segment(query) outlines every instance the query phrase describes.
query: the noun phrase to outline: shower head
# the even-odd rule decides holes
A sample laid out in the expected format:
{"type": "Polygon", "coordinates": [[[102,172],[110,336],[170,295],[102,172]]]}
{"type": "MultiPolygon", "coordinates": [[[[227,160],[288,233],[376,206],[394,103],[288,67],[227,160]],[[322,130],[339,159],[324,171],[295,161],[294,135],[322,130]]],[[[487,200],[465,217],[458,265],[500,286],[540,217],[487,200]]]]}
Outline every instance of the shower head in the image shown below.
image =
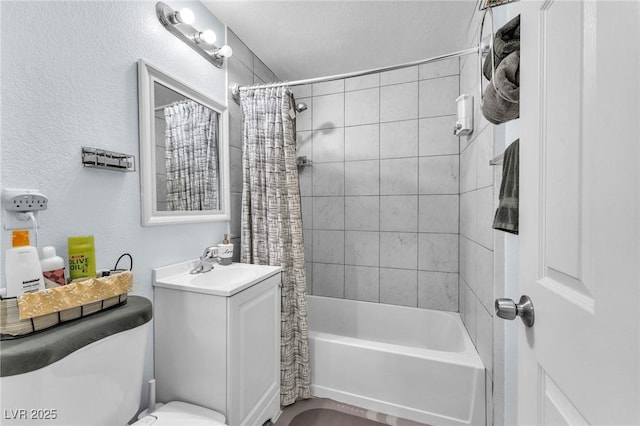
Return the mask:
{"type": "Polygon", "coordinates": [[[297,103],[295,107],[296,112],[300,113],[301,112],[305,111],[308,107],[306,103],[302,102],[298,103],[297,103]]]}

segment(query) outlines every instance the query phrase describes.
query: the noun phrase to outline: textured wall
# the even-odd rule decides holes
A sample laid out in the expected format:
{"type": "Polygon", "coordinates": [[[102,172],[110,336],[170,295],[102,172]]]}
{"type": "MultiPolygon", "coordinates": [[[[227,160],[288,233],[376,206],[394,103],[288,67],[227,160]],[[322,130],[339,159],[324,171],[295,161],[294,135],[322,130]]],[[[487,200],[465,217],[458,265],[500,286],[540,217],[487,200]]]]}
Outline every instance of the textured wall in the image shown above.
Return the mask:
{"type": "Polygon", "coordinates": [[[298,154],[310,157],[314,163],[300,172],[308,287],[317,295],[454,311],[458,310],[458,207],[459,141],[452,133],[455,120],[455,100],[459,93],[459,60],[455,59],[387,72],[294,88],[297,100],[306,102],[310,108],[297,116],[298,154]]]}
{"type": "MultiPolygon", "coordinates": [[[[155,2],[142,2],[2,2],[1,59],[2,65],[2,167],[1,178],[3,187],[37,188],[49,197],[49,209],[40,213],[39,245],[54,245],[61,256],[66,257],[68,236],[91,234],[95,236],[97,264],[99,268],[110,268],[122,252],[133,254],[135,279],[133,293],[152,298],[151,268],[198,257],[205,246],[220,243],[228,223],[141,227],[140,222],[140,172],[126,173],[82,168],[80,153],[81,145],[134,154],[139,164],[137,62],[140,58],[194,87],[222,104],[226,104],[225,69],[217,69],[164,29],[155,17],[155,2]]],[[[176,9],[188,5],[196,15],[195,27],[215,30],[219,40],[224,40],[224,26],[198,2],[178,2],[170,4],[176,9]]],[[[151,378],[153,358],[149,347],[146,363],[145,379],[151,378]]],[[[10,246],[10,232],[2,229],[2,249],[10,246]]]]}

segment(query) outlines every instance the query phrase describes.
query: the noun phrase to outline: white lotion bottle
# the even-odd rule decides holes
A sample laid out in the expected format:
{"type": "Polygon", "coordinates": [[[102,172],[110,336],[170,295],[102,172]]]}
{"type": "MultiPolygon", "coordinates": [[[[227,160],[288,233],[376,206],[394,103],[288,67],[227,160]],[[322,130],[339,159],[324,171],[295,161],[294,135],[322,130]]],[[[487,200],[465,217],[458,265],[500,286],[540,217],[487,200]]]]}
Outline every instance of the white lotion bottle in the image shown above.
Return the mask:
{"type": "Polygon", "coordinates": [[[45,287],[48,288],[53,288],[66,285],[65,270],[65,263],[63,258],[56,255],[56,249],[52,246],[45,246],[42,250],[42,256],[40,260],[41,269],[44,277],[45,287]]]}
{"type": "Polygon", "coordinates": [[[45,289],[44,281],[37,249],[29,245],[29,230],[13,231],[13,248],[7,250],[6,255],[5,270],[7,282],[7,297],[16,297],[28,292],[33,292],[45,289]]]}
{"type": "Polygon", "coordinates": [[[218,257],[220,265],[230,265],[232,262],[233,253],[234,249],[234,244],[230,243],[228,238],[228,234],[224,234],[224,238],[221,244],[218,245],[218,257]]]}

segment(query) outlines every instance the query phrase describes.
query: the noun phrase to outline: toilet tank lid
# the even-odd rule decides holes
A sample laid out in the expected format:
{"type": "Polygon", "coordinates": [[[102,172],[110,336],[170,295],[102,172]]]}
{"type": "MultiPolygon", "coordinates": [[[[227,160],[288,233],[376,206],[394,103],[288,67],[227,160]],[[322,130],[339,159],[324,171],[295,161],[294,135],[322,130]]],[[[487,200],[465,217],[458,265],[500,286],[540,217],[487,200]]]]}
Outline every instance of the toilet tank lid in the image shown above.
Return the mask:
{"type": "Polygon", "coordinates": [[[134,424],[134,426],[140,424],[158,426],[199,425],[205,426],[224,425],[225,417],[219,412],[195,405],[178,401],[174,401],[164,405],[149,415],[134,424]],[[154,421],[150,421],[149,417],[157,419],[154,421]]]}

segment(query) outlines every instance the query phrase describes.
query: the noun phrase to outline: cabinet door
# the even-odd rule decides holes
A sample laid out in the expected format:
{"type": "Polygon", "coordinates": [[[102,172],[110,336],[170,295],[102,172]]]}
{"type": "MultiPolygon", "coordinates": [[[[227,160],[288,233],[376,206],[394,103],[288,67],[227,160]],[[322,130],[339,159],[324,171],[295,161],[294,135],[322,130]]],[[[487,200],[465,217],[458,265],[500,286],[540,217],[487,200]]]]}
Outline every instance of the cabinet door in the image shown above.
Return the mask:
{"type": "Polygon", "coordinates": [[[228,343],[228,366],[229,370],[227,420],[228,424],[236,425],[253,424],[261,424],[279,411],[280,353],[280,273],[229,298],[228,343]],[[271,412],[275,406],[275,412],[271,412]]]}
{"type": "Polygon", "coordinates": [[[218,411],[224,412],[227,402],[227,352],[226,348],[227,332],[225,323],[227,316],[227,298],[185,291],[156,287],[154,299],[155,359],[155,376],[157,383],[157,398],[158,402],[183,401],[218,411]]]}

